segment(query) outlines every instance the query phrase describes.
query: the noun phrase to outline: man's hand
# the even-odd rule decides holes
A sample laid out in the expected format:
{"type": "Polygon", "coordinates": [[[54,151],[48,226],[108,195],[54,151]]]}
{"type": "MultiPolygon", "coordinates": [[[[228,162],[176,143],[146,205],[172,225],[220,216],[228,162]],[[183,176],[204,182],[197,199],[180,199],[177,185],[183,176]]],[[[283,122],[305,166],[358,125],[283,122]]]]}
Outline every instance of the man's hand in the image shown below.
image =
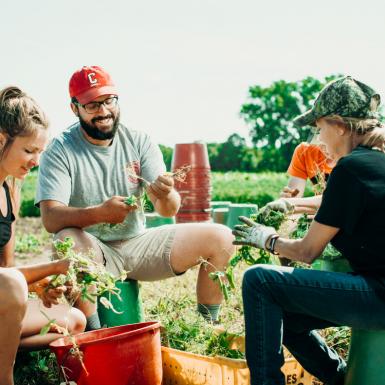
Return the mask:
{"type": "Polygon", "coordinates": [[[295,205],[291,204],[288,200],[283,198],[279,198],[279,199],[273,201],[269,203],[260,209],[259,213],[265,218],[268,217],[271,211],[278,211],[283,213],[284,214],[291,214],[293,213],[295,209],[295,205]]]}
{"type": "Polygon", "coordinates": [[[237,237],[235,241],[233,241],[233,245],[243,245],[256,247],[262,249],[266,249],[267,243],[272,236],[277,234],[276,230],[272,227],[265,226],[257,223],[246,217],[240,216],[238,219],[246,225],[236,225],[232,233],[237,237]]]}
{"type": "Polygon", "coordinates": [[[171,176],[163,175],[159,175],[157,179],[147,187],[147,191],[148,193],[156,198],[161,200],[165,198],[170,194],[174,187],[174,180],[171,176]]]}
{"type": "Polygon", "coordinates": [[[126,204],[125,201],[126,197],[120,196],[113,196],[113,197],[104,202],[100,206],[99,204],[100,223],[106,223],[115,224],[122,223],[125,219],[128,213],[137,209],[139,207],[135,204],[131,205],[126,204]]]}

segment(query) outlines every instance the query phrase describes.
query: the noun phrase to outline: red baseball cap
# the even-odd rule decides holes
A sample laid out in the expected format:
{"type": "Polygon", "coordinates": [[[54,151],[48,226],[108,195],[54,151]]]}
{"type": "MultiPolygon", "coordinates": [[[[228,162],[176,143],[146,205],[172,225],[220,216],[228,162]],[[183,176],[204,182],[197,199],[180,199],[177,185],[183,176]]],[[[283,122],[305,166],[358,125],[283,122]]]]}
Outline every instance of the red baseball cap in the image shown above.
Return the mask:
{"type": "Polygon", "coordinates": [[[117,95],[117,90],[109,74],[105,70],[98,66],[83,66],[80,70],[76,71],[72,76],[69,83],[69,92],[71,98],[76,98],[80,104],[85,104],[102,95],[112,94],[113,95],[117,95]]]}

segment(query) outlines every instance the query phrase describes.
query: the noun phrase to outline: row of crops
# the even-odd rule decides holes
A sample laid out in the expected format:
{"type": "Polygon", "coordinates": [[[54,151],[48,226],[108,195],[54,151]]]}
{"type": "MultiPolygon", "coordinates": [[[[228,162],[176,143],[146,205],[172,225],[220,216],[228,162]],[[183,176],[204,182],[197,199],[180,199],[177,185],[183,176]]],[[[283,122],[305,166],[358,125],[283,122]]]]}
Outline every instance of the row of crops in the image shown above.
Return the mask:
{"type": "MultiPolygon", "coordinates": [[[[212,200],[219,201],[225,200],[235,203],[255,203],[260,207],[277,197],[283,186],[286,185],[288,178],[285,173],[275,173],[271,172],[261,173],[253,173],[231,172],[224,173],[218,172],[212,172],[212,184],[213,188],[212,195],[212,200]]],[[[34,206],[34,199],[36,188],[37,173],[33,172],[27,177],[22,187],[22,201],[20,211],[20,216],[40,216],[39,209],[34,206]]],[[[311,193],[309,188],[306,193],[311,193]]]]}

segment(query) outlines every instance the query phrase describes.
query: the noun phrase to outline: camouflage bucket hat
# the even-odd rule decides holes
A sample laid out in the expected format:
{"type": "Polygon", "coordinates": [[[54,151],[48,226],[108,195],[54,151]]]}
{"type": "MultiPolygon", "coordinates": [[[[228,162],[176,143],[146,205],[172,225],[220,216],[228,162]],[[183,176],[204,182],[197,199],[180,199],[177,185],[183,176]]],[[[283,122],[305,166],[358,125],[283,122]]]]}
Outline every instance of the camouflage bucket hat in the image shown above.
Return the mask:
{"type": "Polygon", "coordinates": [[[338,115],[342,117],[358,118],[367,119],[380,117],[377,112],[380,102],[380,95],[376,93],[373,89],[349,76],[334,80],[329,83],[322,89],[314,103],[313,107],[303,114],[295,118],[293,122],[297,126],[301,127],[309,125],[314,126],[317,119],[331,115],[338,115]]]}

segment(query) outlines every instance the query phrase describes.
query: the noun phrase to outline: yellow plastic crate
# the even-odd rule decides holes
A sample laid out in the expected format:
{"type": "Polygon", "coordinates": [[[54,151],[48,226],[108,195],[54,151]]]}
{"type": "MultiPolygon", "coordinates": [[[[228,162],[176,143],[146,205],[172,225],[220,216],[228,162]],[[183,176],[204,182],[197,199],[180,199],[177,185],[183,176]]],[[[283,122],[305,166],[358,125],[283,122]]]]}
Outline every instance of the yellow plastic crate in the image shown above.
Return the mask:
{"type": "MultiPolygon", "coordinates": [[[[209,357],[181,351],[165,347],[162,347],[163,375],[163,385],[249,385],[249,371],[245,360],[240,360],[221,357],[209,357]]],[[[287,385],[323,385],[317,379],[306,372],[294,358],[287,358],[282,369],[285,374],[287,385]]]]}

